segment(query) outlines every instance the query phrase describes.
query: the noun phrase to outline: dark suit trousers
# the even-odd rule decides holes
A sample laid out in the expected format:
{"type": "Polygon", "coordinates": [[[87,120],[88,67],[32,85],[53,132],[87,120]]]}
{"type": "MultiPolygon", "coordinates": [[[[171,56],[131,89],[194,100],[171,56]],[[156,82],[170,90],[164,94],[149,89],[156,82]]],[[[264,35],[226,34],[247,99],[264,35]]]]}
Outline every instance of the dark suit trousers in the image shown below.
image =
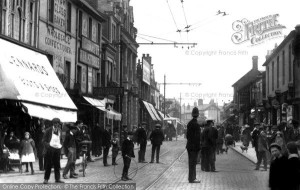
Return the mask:
{"type": "Polygon", "coordinates": [[[145,161],[145,154],[146,150],[147,142],[142,143],[140,144],[139,157],[139,161],[145,161]]]}
{"type": "Polygon", "coordinates": [[[103,164],[107,164],[107,159],[110,147],[109,148],[108,146],[104,148],[103,153],[103,164]]]}
{"type": "Polygon", "coordinates": [[[263,159],[264,169],[267,169],[267,152],[263,151],[259,151],[258,153],[257,151],[258,158],[256,166],[257,169],[259,169],[262,161],[263,159]]]}
{"type": "Polygon", "coordinates": [[[68,161],[63,172],[64,176],[65,174],[66,176],[70,169],[70,176],[74,175],[75,171],[76,155],[76,148],[69,148],[68,151],[68,161]]]}
{"type": "Polygon", "coordinates": [[[125,156],[123,156],[123,160],[124,164],[123,170],[122,177],[128,177],[128,171],[130,166],[131,160],[132,159],[125,156]]]}
{"type": "Polygon", "coordinates": [[[152,163],[154,160],[154,156],[156,151],[156,162],[159,162],[159,158],[160,148],[161,145],[152,145],[152,150],[151,159],[152,163]]]}
{"type": "Polygon", "coordinates": [[[61,149],[57,149],[50,147],[47,150],[45,157],[45,163],[46,161],[45,169],[45,173],[44,178],[45,180],[49,180],[51,172],[52,166],[54,167],[55,179],[56,181],[60,180],[60,161],[61,149]]]}
{"type": "Polygon", "coordinates": [[[197,163],[198,151],[189,151],[188,149],[188,153],[189,169],[189,174],[188,178],[189,182],[191,182],[195,180],[196,178],[196,167],[197,163]]]}
{"type": "Polygon", "coordinates": [[[44,155],[40,155],[38,158],[39,162],[39,170],[44,170],[45,168],[46,162],[45,164],[45,159],[44,155]]]}

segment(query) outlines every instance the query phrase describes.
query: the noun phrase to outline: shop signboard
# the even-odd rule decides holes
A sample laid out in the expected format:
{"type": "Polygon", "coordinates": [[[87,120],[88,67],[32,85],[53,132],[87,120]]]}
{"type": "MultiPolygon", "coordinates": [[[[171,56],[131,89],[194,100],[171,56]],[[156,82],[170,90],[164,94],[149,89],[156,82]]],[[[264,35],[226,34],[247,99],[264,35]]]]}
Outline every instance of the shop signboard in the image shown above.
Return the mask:
{"type": "Polygon", "coordinates": [[[150,68],[151,68],[149,63],[148,63],[144,58],[142,64],[143,64],[142,68],[143,66],[143,81],[149,85],[150,85],[150,68]]]}
{"type": "Polygon", "coordinates": [[[62,108],[77,109],[73,102],[70,98],[59,80],[48,59],[45,55],[38,53],[28,49],[9,42],[0,38],[0,99],[5,99],[20,100],[59,107],[62,108]]]}

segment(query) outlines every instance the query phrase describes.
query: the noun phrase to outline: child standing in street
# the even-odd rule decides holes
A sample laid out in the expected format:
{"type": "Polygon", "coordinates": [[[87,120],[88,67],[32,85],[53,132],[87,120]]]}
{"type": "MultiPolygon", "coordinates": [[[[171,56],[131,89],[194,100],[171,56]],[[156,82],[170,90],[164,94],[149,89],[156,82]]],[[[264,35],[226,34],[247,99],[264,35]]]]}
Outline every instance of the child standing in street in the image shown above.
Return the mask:
{"type": "Polygon", "coordinates": [[[128,136],[127,139],[124,140],[122,144],[122,154],[124,165],[122,176],[122,180],[124,181],[131,180],[128,176],[128,171],[130,166],[131,160],[131,158],[135,158],[134,151],[134,144],[132,140],[133,138],[133,132],[129,131],[131,132],[128,132],[128,136]]]}
{"type": "Polygon", "coordinates": [[[31,168],[31,172],[32,176],[34,173],[33,166],[33,162],[35,162],[35,159],[36,149],[34,141],[30,136],[29,132],[25,132],[25,138],[26,139],[22,140],[20,148],[20,155],[21,161],[22,163],[26,163],[26,171],[24,172],[28,172],[28,164],[29,162],[31,168]]]}
{"type": "Polygon", "coordinates": [[[115,131],[114,136],[112,140],[112,165],[118,165],[116,162],[116,158],[118,154],[120,146],[120,143],[118,137],[118,133],[116,132],[115,131]]]}

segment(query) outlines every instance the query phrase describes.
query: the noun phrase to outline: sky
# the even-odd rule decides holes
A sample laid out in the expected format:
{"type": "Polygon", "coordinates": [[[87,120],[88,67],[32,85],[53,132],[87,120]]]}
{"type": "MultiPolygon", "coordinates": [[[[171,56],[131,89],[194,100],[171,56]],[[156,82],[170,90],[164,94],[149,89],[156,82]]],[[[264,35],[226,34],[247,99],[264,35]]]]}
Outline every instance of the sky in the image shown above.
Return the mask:
{"type": "MultiPolygon", "coordinates": [[[[220,105],[228,102],[233,99],[233,90],[232,85],[252,68],[252,56],[258,56],[258,66],[259,70],[265,70],[263,64],[268,50],[274,49],[275,43],[280,44],[284,38],[283,36],[290,33],[300,21],[300,12],[298,6],[299,2],[295,0],[277,1],[279,0],[255,0],[249,1],[225,0],[212,0],[208,1],[192,0],[131,0],[129,5],[133,6],[134,14],[134,26],[138,29],[137,38],[137,42],[141,43],[152,42],[170,42],[164,40],[186,43],[197,43],[196,47],[178,45],[178,48],[173,45],[140,45],[138,49],[138,57],[140,60],[143,54],[150,54],[155,72],[155,78],[158,83],[163,83],[165,74],[167,83],[202,83],[198,86],[186,85],[166,85],[166,98],[179,98],[181,93],[182,103],[191,104],[198,98],[204,99],[204,103],[208,103],[212,97],[220,105]],[[241,44],[235,44],[232,40],[232,36],[236,31],[233,30],[233,23],[239,20],[246,19],[251,22],[264,17],[277,14],[277,23],[285,26],[280,37],[266,40],[262,43],[254,46],[248,40],[241,44]],[[178,29],[183,31],[187,25],[191,25],[189,32],[176,32],[178,29]],[[226,12],[227,16],[217,15],[218,10],[222,12],[226,12]],[[148,36],[157,37],[152,38],[148,36]]],[[[161,93],[163,94],[163,86],[160,87],[161,93]]]]}

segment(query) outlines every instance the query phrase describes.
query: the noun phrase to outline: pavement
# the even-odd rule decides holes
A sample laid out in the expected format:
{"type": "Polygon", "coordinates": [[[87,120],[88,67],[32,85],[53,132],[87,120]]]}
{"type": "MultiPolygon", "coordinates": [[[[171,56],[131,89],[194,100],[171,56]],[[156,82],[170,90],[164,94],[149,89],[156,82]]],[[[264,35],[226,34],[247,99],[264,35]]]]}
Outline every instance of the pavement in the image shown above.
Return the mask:
{"type": "Polygon", "coordinates": [[[246,151],[242,151],[241,146],[242,146],[242,142],[237,142],[236,141],[235,146],[231,146],[231,148],[237,152],[242,155],[250,161],[254,163],[257,163],[257,159],[255,150],[250,144],[247,151],[246,153],[246,151]]]}
{"type": "MultiPolygon", "coordinates": [[[[24,172],[27,166],[23,165],[23,172],[22,174],[20,173],[18,168],[17,167],[13,167],[14,171],[10,171],[5,173],[0,173],[0,177],[15,177],[27,175],[31,175],[30,165],[29,168],[29,172],[27,173],[24,172]]],[[[40,171],[39,169],[39,165],[37,157],[36,160],[33,164],[33,168],[35,172],[35,174],[44,174],[44,171],[40,171]]],[[[67,158],[64,154],[60,161],[61,165],[61,169],[62,171],[65,167],[67,163],[67,158]]],[[[98,157],[92,156],[92,159],[96,161],[102,159],[103,157],[103,155],[102,155],[98,157]]],[[[82,157],[79,158],[81,159],[77,159],[76,162],[76,166],[80,165],[82,162],[82,157]]],[[[108,156],[109,157],[110,157],[112,153],[110,148],[110,150],[108,156]]],[[[151,143],[149,140],[147,143],[147,146],[151,145],[151,143]]],[[[135,149],[138,149],[139,147],[136,143],[135,145],[135,149]]],[[[119,154],[121,154],[121,151],[119,151],[119,154]]]]}

